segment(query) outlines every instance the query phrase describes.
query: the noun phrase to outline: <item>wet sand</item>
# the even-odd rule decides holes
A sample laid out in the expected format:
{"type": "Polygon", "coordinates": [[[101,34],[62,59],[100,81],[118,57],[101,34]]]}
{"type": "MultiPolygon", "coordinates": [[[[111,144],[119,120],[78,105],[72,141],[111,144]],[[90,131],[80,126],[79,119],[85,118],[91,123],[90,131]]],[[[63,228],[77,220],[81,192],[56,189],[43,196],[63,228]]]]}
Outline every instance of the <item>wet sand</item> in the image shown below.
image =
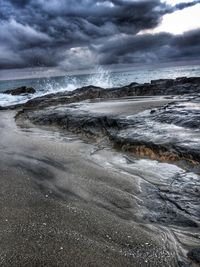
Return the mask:
{"type": "MultiPolygon", "coordinates": [[[[61,133],[52,128],[44,129],[31,127],[21,124],[22,128],[16,125],[14,118],[15,111],[1,111],[0,116],[0,216],[0,238],[1,242],[0,259],[0,266],[130,266],[137,267],[150,266],[154,267],[159,266],[180,266],[185,261],[186,253],[171,228],[166,226],[145,221],[143,215],[152,209],[145,204],[146,188],[153,192],[157,190],[148,172],[149,167],[152,175],[152,170],[147,164],[145,176],[138,172],[141,167],[134,170],[127,166],[126,156],[108,147],[100,149],[93,144],[79,140],[76,136],[65,132],[61,133]]],[[[125,110],[123,105],[127,106],[127,111],[136,113],[151,107],[156,107],[170,101],[166,100],[160,101],[154,99],[150,101],[146,99],[142,104],[120,103],[119,108],[111,106],[106,112],[116,111],[120,113],[125,110]]],[[[195,239],[191,237],[189,243],[194,245],[195,239]]],[[[181,227],[178,234],[183,235],[181,227]]],[[[159,164],[149,160],[150,164],[159,164]]],[[[164,164],[158,167],[163,170],[164,164]]],[[[161,205],[166,205],[163,199],[161,205]]],[[[102,107],[100,103],[99,111],[102,107]]]]}
{"type": "Polygon", "coordinates": [[[94,100],[92,101],[89,100],[78,104],[70,104],[66,106],[72,108],[74,107],[76,110],[77,106],[81,111],[90,111],[91,113],[100,114],[109,114],[117,116],[122,115],[120,116],[133,115],[146,110],[156,108],[166,104],[173,101],[176,97],[164,96],[155,97],[149,96],[150,97],[144,96],[146,97],[135,96],[137,97],[127,97],[116,99],[109,99],[101,101],[94,100]]]}

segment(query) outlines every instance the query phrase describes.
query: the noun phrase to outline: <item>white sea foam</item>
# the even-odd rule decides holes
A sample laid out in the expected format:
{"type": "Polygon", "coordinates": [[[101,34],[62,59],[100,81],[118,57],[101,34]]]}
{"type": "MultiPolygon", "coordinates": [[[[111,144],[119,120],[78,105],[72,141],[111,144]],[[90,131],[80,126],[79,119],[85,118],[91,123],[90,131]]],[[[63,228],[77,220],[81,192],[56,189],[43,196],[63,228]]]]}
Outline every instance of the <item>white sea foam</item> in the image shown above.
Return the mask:
{"type": "Polygon", "coordinates": [[[0,106],[4,107],[10,105],[18,104],[19,103],[23,103],[27,102],[28,98],[27,96],[14,96],[0,93],[0,106]]]}
{"type": "Polygon", "coordinates": [[[103,67],[97,66],[99,67],[96,67],[93,75],[90,75],[87,81],[87,85],[93,85],[104,88],[112,88],[114,85],[113,81],[111,77],[111,73],[107,70],[102,68],[103,67]]]}
{"type": "MultiPolygon", "coordinates": [[[[72,91],[76,89],[84,86],[93,85],[105,88],[108,88],[113,86],[109,71],[106,70],[100,67],[96,67],[93,74],[82,77],[68,76],[62,77],[62,83],[59,82],[59,80],[57,81],[52,80],[51,78],[45,79],[45,84],[40,84],[40,80],[37,81],[34,87],[38,90],[37,91],[34,95],[15,96],[0,93],[0,106],[4,107],[7,106],[22,103],[24,103],[33,98],[53,93],[69,91],[72,91]],[[37,88],[38,86],[39,90],[37,88]]],[[[28,79],[27,82],[28,84],[28,79]]]]}

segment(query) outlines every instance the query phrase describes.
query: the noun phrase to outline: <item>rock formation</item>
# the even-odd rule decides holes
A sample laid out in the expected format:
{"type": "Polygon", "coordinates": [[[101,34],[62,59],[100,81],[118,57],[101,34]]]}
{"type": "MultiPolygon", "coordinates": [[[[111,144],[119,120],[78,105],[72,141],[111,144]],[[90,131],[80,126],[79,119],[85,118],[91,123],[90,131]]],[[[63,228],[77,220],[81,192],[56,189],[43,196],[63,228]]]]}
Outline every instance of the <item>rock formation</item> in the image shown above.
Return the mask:
{"type": "Polygon", "coordinates": [[[6,94],[15,95],[30,94],[34,94],[36,91],[35,89],[31,87],[22,86],[15,89],[7,90],[2,93],[6,94]]]}

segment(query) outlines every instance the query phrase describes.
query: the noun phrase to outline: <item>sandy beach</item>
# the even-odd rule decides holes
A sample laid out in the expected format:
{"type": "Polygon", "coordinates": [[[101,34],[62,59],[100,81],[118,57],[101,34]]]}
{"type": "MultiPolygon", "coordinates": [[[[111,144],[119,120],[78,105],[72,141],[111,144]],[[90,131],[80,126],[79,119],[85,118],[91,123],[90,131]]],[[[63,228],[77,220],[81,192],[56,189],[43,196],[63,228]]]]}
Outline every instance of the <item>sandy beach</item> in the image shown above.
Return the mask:
{"type": "MultiPolygon", "coordinates": [[[[176,249],[162,228],[142,223],[136,217],[135,212],[140,209],[140,200],[136,196],[141,189],[140,181],[130,174],[125,173],[113,166],[111,168],[99,163],[92,155],[96,147],[92,144],[84,143],[71,134],[63,135],[50,130],[43,130],[35,128],[20,128],[16,126],[14,119],[15,112],[2,110],[0,120],[1,134],[0,143],[1,197],[1,228],[0,232],[1,244],[0,264],[4,266],[52,266],[176,266],[177,260],[176,249]]],[[[116,151],[109,152],[115,156],[116,151]]],[[[148,106],[155,105],[149,102],[148,106]]]]}

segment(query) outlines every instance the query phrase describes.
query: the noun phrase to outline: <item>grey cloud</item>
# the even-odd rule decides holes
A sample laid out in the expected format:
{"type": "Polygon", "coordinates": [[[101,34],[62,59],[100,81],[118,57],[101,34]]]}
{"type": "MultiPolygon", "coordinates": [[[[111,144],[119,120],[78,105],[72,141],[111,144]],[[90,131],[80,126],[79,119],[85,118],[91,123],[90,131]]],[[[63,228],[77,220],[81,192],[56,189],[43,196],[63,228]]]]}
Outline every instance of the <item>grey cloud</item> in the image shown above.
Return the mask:
{"type": "Polygon", "coordinates": [[[195,5],[200,3],[200,1],[198,0],[190,2],[186,3],[188,2],[184,3],[180,3],[176,5],[175,6],[175,10],[181,10],[186,8],[191,7],[195,5]]]}
{"type": "Polygon", "coordinates": [[[126,36],[120,39],[110,41],[101,46],[93,49],[100,55],[100,63],[103,65],[111,64],[128,63],[138,63],[162,62],[166,62],[176,60],[180,60],[195,59],[200,58],[200,31],[199,29],[187,32],[181,35],[174,35],[167,33],[160,33],[152,35],[148,34],[133,36],[126,36]]]}
{"type": "Polygon", "coordinates": [[[53,0],[49,1],[43,0],[0,0],[0,68],[18,68],[40,66],[64,66],[74,68],[83,67],[89,64],[109,64],[115,62],[126,62],[160,60],[165,60],[170,50],[175,56],[184,57],[183,52],[173,52],[179,47],[189,55],[187,43],[194,38],[194,33],[186,35],[184,41],[185,45],[181,44],[175,37],[167,34],[161,34],[156,36],[148,35],[141,36],[137,35],[138,32],[156,27],[161,21],[163,14],[172,12],[178,9],[182,9],[198,3],[199,1],[181,4],[171,7],[163,3],[159,0],[100,0],[53,0]]]}

